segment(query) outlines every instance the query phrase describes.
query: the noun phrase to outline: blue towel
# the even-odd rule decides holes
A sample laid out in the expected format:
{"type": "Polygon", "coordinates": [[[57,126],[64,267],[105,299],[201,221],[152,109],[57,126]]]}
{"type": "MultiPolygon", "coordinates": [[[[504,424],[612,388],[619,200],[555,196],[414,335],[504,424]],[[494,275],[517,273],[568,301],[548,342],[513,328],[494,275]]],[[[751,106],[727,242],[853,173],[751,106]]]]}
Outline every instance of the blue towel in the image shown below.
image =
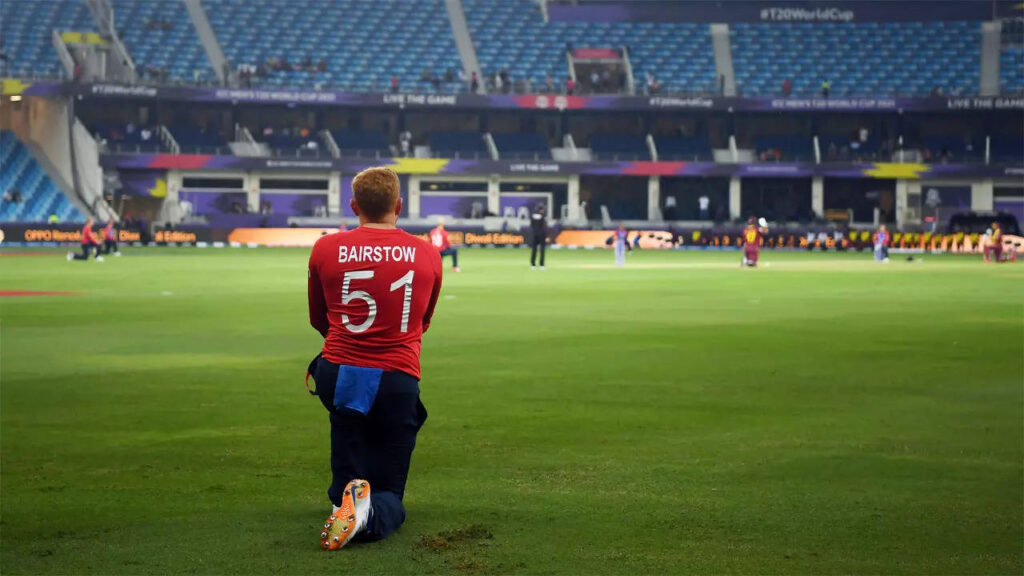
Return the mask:
{"type": "Polygon", "coordinates": [[[375,402],[383,372],[381,368],[367,368],[344,365],[340,365],[337,378],[334,399],[334,406],[338,409],[345,408],[353,410],[365,415],[369,412],[375,402]]]}

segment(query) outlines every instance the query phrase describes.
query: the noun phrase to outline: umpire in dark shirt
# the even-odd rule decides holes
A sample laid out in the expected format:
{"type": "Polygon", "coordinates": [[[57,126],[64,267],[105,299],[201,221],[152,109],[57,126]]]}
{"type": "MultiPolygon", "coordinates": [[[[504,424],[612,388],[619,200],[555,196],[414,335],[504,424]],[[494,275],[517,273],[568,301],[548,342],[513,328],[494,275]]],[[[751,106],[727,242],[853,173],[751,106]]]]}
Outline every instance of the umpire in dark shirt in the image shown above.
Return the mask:
{"type": "Polygon", "coordinates": [[[540,269],[546,269],[545,262],[545,253],[547,237],[547,225],[546,208],[542,203],[535,210],[531,215],[531,228],[532,232],[531,243],[531,256],[530,260],[532,269],[537,269],[537,255],[539,250],[540,258],[540,269]]]}

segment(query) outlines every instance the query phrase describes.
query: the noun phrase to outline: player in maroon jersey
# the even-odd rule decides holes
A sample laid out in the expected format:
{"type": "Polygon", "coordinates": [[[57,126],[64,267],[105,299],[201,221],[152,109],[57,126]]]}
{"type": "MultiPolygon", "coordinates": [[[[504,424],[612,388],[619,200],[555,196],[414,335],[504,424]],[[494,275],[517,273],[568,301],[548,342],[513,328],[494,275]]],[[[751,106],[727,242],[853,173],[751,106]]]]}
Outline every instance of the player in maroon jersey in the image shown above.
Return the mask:
{"type": "Polygon", "coordinates": [[[745,266],[756,267],[758,261],[760,245],[763,237],[764,228],[760,226],[752,215],[748,220],[748,224],[744,229],[742,233],[744,256],[742,263],[745,266]]]}
{"type": "Polygon", "coordinates": [[[357,535],[366,540],[380,540],[395,531],[406,518],[402,501],[416,435],[428,415],[419,398],[421,336],[429,325],[441,288],[442,269],[440,253],[428,243],[395,227],[401,208],[398,177],[391,169],[380,167],[363,171],[352,180],[353,198],[350,206],[361,222],[358,228],[321,237],[313,248],[307,273],[310,323],[325,339],[321,355],[310,366],[319,398],[330,413],[332,483],[327,493],[335,508],[321,531],[322,548],[335,551],[357,535]]]}
{"type": "Polygon", "coordinates": [[[67,260],[82,260],[84,261],[89,259],[90,253],[95,252],[95,260],[102,262],[103,258],[100,253],[100,246],[95,234],[92,229],[94,223],[93,218],[88,217],[82,231],[81,247],[82,253],[80,254],[67,253],[67,260]]]}

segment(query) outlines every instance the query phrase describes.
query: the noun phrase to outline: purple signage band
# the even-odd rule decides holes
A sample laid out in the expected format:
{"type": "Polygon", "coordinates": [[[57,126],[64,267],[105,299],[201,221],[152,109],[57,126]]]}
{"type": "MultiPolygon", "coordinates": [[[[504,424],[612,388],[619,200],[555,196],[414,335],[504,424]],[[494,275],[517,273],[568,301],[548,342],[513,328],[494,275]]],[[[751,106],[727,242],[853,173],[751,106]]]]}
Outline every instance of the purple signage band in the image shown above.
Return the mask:
{"type": "Polygon", "coordinates": [[[215,102],[237,104],[267,104],[408,109],[474,109],[653,111],[658,110],[673,111],[834,112],[875,112],[930,111],[935,112],[1024,110],[1024,97],[917,97],[767,98],[662,95],[648,96],[577,96],[546,94],[517,95],[353,93],[294,89],[240,89],[208,87],[162,86],[138,86],[114,84],[65,84],[53,82],[39,82],[28,85],[22,93],[27,96],[53,97],[79,95],[85,98],[151,100],[190,102],[215,102]]]}
{"type": "Polygon", "coordinates": [[[661,162],[639,161],[571,162],[544,161],[534,162],[481,160],[384,158],[377,160],[362,158],[344,158],[311,160],[252,157],[156,154],[125,155],[121,154],[106,154],[100,160],[102,167],[121,170],[167,170],[200,171],[204,170],[338,172],[353,174],[372,166],[389,166],[401,174],[440,175],[547,175],[558,176],[581,175],[625,175],[640,176],[805,178],[814,176],[852,178],[912,179],[931,178],[998,178],[1020,180],[1024,175],[1024,165],[856,163],[761,163],[739,164],[703,162],[661,162]]]}

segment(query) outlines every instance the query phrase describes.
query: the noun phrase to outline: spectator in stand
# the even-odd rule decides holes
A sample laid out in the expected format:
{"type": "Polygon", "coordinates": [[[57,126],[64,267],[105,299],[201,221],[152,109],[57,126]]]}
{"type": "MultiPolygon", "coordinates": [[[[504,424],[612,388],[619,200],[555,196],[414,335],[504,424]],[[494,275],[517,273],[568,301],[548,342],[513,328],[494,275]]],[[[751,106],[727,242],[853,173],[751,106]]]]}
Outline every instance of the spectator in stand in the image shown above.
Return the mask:
{"type": "Polygon", "coordinates": [[[318,61],[317,66],[317,71],[321,73],[325,73],[327,70],[327,66],[326,61],[323,57],[318,61]]]}
{"type": "Polygon", "coordinates": [[[829,98],[831,87],[831,81],[826,80],[821,83],[821,94],[823,98],[829,98]]]}
{"type": "Polygon", "coordinates": [[[710,202],[708,197],[706,194],[702,194],[698,199],[699,215],[699,220],[705,220],[709,219],[709,214],[710,202]]]}
{"type": "Polygon", "coordinates": [[[434,92],[440,92],[441,79],[438,75],[433,75],[430,81],[433,88],[434,92]]]}
{"type": "Polygon", "coordinates": [[[600,75],[595,69],[590,76],[590,90],[595,93],[600,91],[600,75]]]}
{"type": "Polygon", "coordinates": [[[474,94],[478,93],[479,89],[479,80],[477,72],[473,71],[471,75],[470,86],[470,91],[474,94]]]}
{"type": "Polygon", "coordinates": [[[570,95],[574,94],[576,82],[570,77],[566,79],[566,94],[570,95]]]}
{"type": "Polygon", "coordinates": [[[546,77],[545,84],[545,92],[549,94],[554,93],[554,82],[552,74],[549,72],[546,77]]]}
{"type": "Polygon", "coordinates": [[[8,190],[5,194],[3,198],[5,202],[14,203],[21,203],[23,199],[22,193],[16,188],[8,190]]]}
{"type": "Polygon", "coordinates": [[[399,134],[399,142],[400,150],[402,157],[410,157],[411,139],[411,133],[408,131],[404,131],[399,134]]]}
{"type": "Polygon", "coordinates": [[[789,97],[792,92],[792,84],[790,78],[785,78],[782,84],[782,95],[785,97],[789,97]]]}
{"type": "Polygon", "coordinates": [[[390,87],[391,93],[398,93],[399,89],[399,80],[397,75],[392,75],[390,82],[390,87]]]}
{"type": "Polygon", "coordinates": [[[652,77],[651,83],[649,88],[650,94],[654,95],[658,93],[660,85],[656,77],[652,77]]]}
{"type": "Polygon", "coordinates": [[[493,79],[493,84],[495,92],[502,92],[503,86],[502,79],[500,73],[495,73],[493,79]]]}
{"type": "Polygon", "coordinates": [[[501,80],[503,86],[507,88],[511,85],[510,80],[510,76],[507,67],[502,67],[499,72],[499,76],[501,80]]]}

